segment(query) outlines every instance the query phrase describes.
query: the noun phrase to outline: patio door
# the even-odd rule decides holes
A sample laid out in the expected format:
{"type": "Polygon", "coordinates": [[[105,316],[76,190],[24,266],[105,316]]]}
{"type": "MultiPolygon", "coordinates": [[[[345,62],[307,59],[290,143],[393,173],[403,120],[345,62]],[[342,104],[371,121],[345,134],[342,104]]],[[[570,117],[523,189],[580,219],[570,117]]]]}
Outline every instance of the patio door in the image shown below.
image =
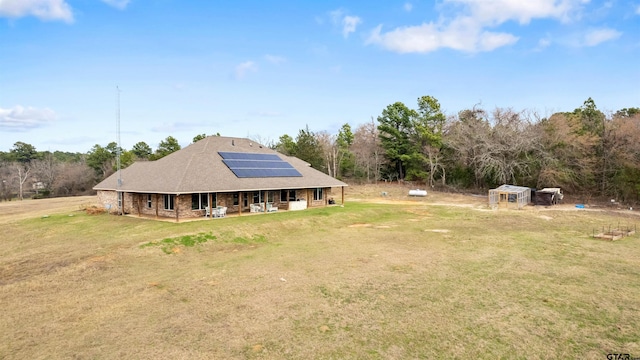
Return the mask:
{"type": "Polygon", "coordinates": [[[260,203],[262,199],[262,195],[260,191],[256,191],[252,192],[244,192],[242,198],[243,198],[242,203],[243,210],[244,209],[248,209],[250,204],[256,204],[260,203]]]}

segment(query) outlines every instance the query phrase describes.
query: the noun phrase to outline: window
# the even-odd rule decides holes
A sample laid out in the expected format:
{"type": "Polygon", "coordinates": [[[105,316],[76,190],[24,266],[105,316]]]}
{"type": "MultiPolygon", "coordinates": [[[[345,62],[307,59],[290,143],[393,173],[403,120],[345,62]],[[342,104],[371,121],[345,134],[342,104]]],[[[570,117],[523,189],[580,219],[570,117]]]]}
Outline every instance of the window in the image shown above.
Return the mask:
{"type": "Polygon", "coordinates": [[[282,202],[291,201],[295,201],[296,199],[296,191],[294,190],[281,190],[280,201],[282,202]]]}
{"type": "MultiPolygon", "coordinates": [[[[199,194],[192,194],[192,210],[201,210],[206,208],[209,206],[208,202],[209,194],[205,193],[201,193],[199,194]]],[[[213,194],[213,205],[215,205],[216,201],[216,194],[213,194]]]]}
{"type": "Polygon", "coordinates": [[[272,203],[274,202],[274,192],[272,191],[268,191],[267,194],[267,202],[272,203]]]}
{"type": "Polygon", "coordinates": [[[253,193],[253,203],[255,204],[260,203],[262,202],[262,198],[261,193],[260,191],[253,193]]]}
{"type": "Polygon", "coordinates": [[[117,193],[118,209],[122,209],[123,193],[121,192],[119,192],[117,193]]]}
{"type": "Polygon", "coordinates": [[[238,193],[234,193],[233,196],[233,205],[238,205],[239,203],[239,195],[238,193]]]}
{"type": "Polygon", "coordinates": [[[147,194],[146,204],[147,208],[152,208],[152,196],[151,194],[147,194]]]}
{"type": "Polygon", "coordinates": [[[164,209],[167,210],[174,210],[174,205],[175,195],[169,194],[165,194],[164,196],[163,194],[164,209]]]}
{"type": "Polygon", "coordinates": [[[321,188],[316,188],[315,190],[314,188],[313,199],[314,200],[322,200],[323,198],[323,189],[321,188]]]}

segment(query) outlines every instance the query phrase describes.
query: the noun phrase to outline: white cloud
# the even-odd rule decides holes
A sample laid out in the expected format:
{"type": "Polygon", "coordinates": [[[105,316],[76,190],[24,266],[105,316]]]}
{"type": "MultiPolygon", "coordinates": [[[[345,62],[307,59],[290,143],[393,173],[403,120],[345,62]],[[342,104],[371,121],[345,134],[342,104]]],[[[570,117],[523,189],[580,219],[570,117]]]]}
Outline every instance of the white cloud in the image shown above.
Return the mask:
{"type": "Polygon", "coordinates": [[[543,38],[538,41],[538,45],[536,49],[534,50],[539,51],[550,46],[552,42],[551,41],[549,38],[543,38]]]}
{"type": "Polygon", "coordinates": [[[263,57],[269,62],[275,64],[280,64],[286,62],[286,58],[280,56],[267,54],[263,57]]]}
{"type": "Polygon", "coordinates": [[[361,23],[362,21],[359,17],[355,16],[345,16],[342,20],[343,28],[342,32],[344,37],[347,38],[350,33],[355,32],[357,25],[361,23]]]}
{"type": "Polygon", "coordinates": [[[417,26],[398,28],[389,32],[382,34],[380,25],[371,33],[367,43],[377,43],[389,50],[401,53],[427,53],[443,48],[450,48],[456,50],[468,52],[488,51],[517,42],[518,38],[510,34],[484,31],[467,18],[462,18],[444,27],[433,23],[424,24],[417,26]]]}
{"type": "Polygon", "coordinates": [[[481,51],[491,51],[501,47],[513,44],[518,41],[518,37],[511,34],[505,33],[501,33],[489,32],[485,31],[480,35],[479,40],[479,44],[478,49],[481,51]]]}
{"type": "Polygon", "coordinates": [[[101,0],[105,3],[109,5],[118,9],[123,10],[126,8],[130,1],[131,0],[101,0]]]}
{"type": "Polygon", "coordinates": [[[408,2],[407,2],[403,5],[403,9],[407,12],[411,12],[413,8],[413,4],[412,4],[408,2]]]}
{"type": "Polygon", "coordinates": [[[481,23],[488,25],[498,25],[510,20],[517,21],[521,24],[528,24],[532,19],[539,18],[554,18],[566,22],[577,16],[583,4],[587,3],[591,0],[530,0],[526,1],[518,0],[445,0],[445,2],[457,5],[461,5],[467,8],[468,12],[481,23]]]}
{"type": "Polygon", "coordinates": [[[32,107],[25,107],[18,105],[10,109],[0,108],[0,128],[7,131],[21,132],[44,126],[48,123],[56,119],[56,115],[54,111],[48,108],[40,109],[32,107]]]}
{"type": "Polygon", "coordinates": [[[343,37],[348,38],[349,34],[355,32],[358,25],[362,23],[362,19],[357,16],[346,15],[344,9],[337,9],[329,12],[329,16],[334,26],[340,26],[343,37]]]}
{"type": "Polygon", "coordinates": [[[469,52],[489,51],[516,43],[519,38],[515,35],[504,32],[488,30],[497,27],[508,21],[515,21],[522,25],[528,24],[533,19],[553,18],[563,22],[570,21],[579,14],[583,4],[590,0],[530,0],[526,1],[516,0],[444,0],[439,20],[412,26],[400,27],[382,33],[382,24],[374,29],[366,42],[370,44],[377,44],[388,50],[403,53],[425,53],[435,51],[441,48],[448,48],[460,51],[469,52]],[[447,16],[452,9],[453,16],[447,16]]]}
{"type": "Polygon", "coordinates": [[[65,0],[0,0],[0,17],[17,18],[28,16],[33,16],[43,20],[60,20],[69,23],[73,22],[73,14],[71,8],[65,0]]]}
{"type": "Polygon", "coordinates": [[[441,38],[435,25],[431,23],[417,26],[397,28],[382,35],[382,25],[380,25],[373,30],[368,40],[368,43],[376,43],[381,45],[385,48],[389,50],[401,53],[422,52],[428,52],[436,50],[442,46],[441,38]]]}
{"type": "Polygon", "coordinates": [[[247,61],[237,65],[235,69],[235,74],[237,79],[242,79],[250,72],[256,72],[258,69],[257,65],[252,61],[247,61]]]}
{"type": "Polygon", "coordinates": [[[342,9],[337,9],[329,12],[329,16],[333,24],[339,24],[342,18],[343,14],[344,13],[342,9]]]}
{"type": "Polygon", "coordinates": [[[584,39],[584,46],[595,46],[601,43],[619,38],[623,34],[619,31],[612,29],[604,28],[602,29],[598,29],[592,30],[585,34],[584,39]]]}

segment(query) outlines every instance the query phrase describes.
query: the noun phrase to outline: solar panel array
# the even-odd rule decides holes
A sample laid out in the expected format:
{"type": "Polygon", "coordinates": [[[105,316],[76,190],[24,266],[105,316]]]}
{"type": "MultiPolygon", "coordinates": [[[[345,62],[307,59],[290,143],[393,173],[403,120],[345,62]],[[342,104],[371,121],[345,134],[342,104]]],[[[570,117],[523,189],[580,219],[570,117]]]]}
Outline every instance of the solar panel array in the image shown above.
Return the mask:
{"type": "Polygon", "coordinates": [[[239,178],[283,177],[299,177],[303,176],[288,162],[282,160],[278,155],[274,154],[243,153],[235,152],[217,152],[223,159],[223,163],[239,178]]]}

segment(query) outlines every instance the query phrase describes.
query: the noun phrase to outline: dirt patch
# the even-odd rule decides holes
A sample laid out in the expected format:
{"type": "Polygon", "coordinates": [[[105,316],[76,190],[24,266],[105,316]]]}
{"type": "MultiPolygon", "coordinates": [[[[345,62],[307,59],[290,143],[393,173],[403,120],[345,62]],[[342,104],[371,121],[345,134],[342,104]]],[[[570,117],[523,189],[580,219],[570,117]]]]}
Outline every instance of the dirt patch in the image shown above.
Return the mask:
{"type": "Polygon", "coordinates": [[[385,183],[376,184],[354,185],[345,188],[345,193],[348,202],[350,200],[377,203],[387,203],[411,205],[420,204],[427,204],[434,205],[438,203],[445,203],[448,205],[457,203],[462,204],[487,205],[487,198],[486,194],[462,194],[428,190],[428,195],[425,197],[413,197],[409,196],[409,190],[423,187],[411,184],[385,183]]]}
{"type": "MultiPolygon", "coordinates": [[[[409,184],[386,183],[386,184],[352,185],[347,188],[347,202],[354,201],[381,204],[405,205],[412,206],[405,211],[421,216],[428,216],[430,212],[415,205],[457,207],[470,208],[476,211],[483,211],[492,212],[497,210],[489,209],[487,196],[483,194],[463,194],[429,190],[427,197],[417,198],[408,196],[408,191],[417,187],[409,184]]],[[[581,211],[600,212],[627,217],[640,217],[640,211],[626,208],[622,209],[616,209],[595,205],[588,205],[584,208],[576,208],[575,203],[565,203],[552,206],[527,206],[520,210],[506,209],[500,209],[496,211],[527,211],[533,212],[552,211],[581,211]]],[[[542,215],[538,217],[545,220],[553,220],[550,216],[542,215]]],[[[420,219],[409,219],[409,221],[423,221],[420,219]]]]}
{"type": "Polygon", "coordinates": [[[370,227],[374,226],[372,224],[362,223],[355,223],[357,224],[352,224],[347,227],[352,228],[359,228],[370,227]]]}

